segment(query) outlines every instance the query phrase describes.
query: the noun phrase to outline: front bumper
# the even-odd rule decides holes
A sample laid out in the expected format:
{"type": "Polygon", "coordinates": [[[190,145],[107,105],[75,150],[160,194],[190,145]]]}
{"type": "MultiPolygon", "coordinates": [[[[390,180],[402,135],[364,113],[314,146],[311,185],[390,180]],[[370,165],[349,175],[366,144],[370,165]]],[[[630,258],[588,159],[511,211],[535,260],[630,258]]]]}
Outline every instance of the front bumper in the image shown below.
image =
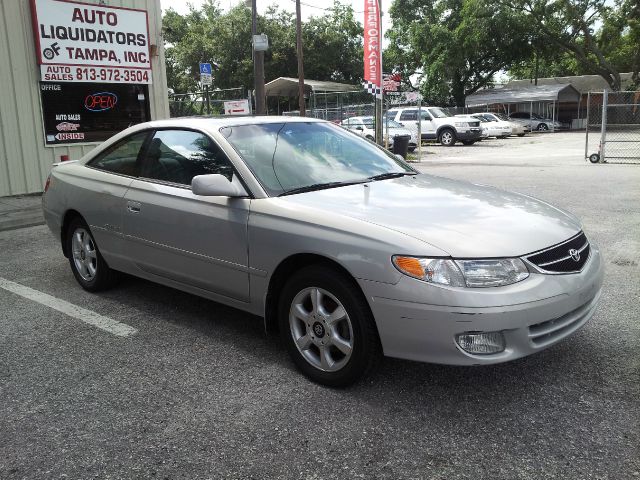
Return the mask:
{"type": "Polygon", "coordinates": [[[475,365],[499,363],[516,359],[543,350],[575,332],[591,318],[596,308],[603,281],[604,271],[598,247],[592,242],[591,256],[580,273],[563,275],[547,275],[532,273],[528,279],[508,287],[464,289],[439,287],[404,276],[394,286],[365,281],[360,282],[372,308],[385,355],[393,357],[426,362],[455,365],[475,365]],[[501,353],[486,355],[476,355],[465,352],[456,344],[455,335],[467,332],[491,332],[502,331],[506,341],[506,349],[501,353]]]}
{"type": "Polygon", "coordinates": [[[459,140],[477,140],[482,138],[482,132],[480,128],[470,128],[468,129],[458,129],[456,132],[456,138],[459,140]]]}

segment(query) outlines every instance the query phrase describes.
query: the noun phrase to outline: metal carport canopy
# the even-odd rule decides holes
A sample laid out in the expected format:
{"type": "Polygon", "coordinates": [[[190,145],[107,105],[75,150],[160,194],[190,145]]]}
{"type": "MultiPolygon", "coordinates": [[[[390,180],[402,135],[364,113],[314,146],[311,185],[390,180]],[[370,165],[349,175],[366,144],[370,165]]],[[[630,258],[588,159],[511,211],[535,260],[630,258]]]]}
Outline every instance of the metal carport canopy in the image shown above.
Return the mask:
{"type": "Polygon", "coordinates": [[[556,84],[554,85],[547,85],[529,86],[517,88],[502,88],[480,91],[466,97],[465,104],[468,107],[496,104],[503,104],[533,102],[545,101],[554,102],[578,102],[580,99],[580,94],[574,87],[569,84],[556,84]]]}
{"type": "MultiPolygon", "coordinates": [[[[265,86],[265,92],[266,96],[273,96],[294,97],[298,97],[298,79],[289,77],[281,77],[269,82],[265,86]]],[[[312,92],[316,93],[323,92],[346,92],[361,91],[362,87],[334,82],[312,80],[304,79],[305,92],[312,92]]]]}

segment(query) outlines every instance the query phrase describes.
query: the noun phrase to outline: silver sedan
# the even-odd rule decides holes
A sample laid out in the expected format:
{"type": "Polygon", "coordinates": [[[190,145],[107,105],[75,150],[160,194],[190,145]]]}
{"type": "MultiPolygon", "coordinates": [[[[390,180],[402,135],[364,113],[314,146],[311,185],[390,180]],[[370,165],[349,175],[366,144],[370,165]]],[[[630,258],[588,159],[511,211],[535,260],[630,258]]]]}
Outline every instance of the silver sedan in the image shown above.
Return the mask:
{"type": "Polygon", "coordinates": [[[221,119],[177,119],[140,124],[123,131],[81,159],[54,165],[45,187],[43,206],[47,223],[60,243],[78,283],[88,291],[98,291],[113,285],[121,271],[263,316],[267,330],[279,330],[296,366],[314,381],[333,386],[347,385],[373,370],[382,355],[414,360],[459,365],[484,365],[516,359],[539,351],[576,332],[594,313],[603,282],[603,265],[597,245],[586,236],[577,217],[532,197],[420,173],[388,152],[327,122],[302,118],[250,117],[221,119]]]}

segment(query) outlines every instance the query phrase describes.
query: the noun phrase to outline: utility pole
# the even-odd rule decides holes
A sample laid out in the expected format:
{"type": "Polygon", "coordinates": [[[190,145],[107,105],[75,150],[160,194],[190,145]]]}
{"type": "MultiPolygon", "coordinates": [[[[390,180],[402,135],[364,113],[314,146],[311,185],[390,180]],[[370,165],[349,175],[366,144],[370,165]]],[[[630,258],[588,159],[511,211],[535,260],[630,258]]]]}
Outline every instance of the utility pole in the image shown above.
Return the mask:
{"type": "Polygon", "coordinates": [[[299,93],[299,108],[300,116],[302,117],[306,116],[306,110],[304,94],[304,80],[303,57],[302,37],[301,14],[301,9],[300,0],[296,0],[296,26],[298,71],[299,93]]]}
{"type": "Polygon", "coordinates": [[[257,34],[257,11],[256,0],[251,0],[252,12],[252,49],[254,68],[254,81],[255,97],[256,115],[263,115],[266,113],[265,104],[265,90],[264,67],[264,51],[256,51],[254,48],[254,38],[257,34]]]}

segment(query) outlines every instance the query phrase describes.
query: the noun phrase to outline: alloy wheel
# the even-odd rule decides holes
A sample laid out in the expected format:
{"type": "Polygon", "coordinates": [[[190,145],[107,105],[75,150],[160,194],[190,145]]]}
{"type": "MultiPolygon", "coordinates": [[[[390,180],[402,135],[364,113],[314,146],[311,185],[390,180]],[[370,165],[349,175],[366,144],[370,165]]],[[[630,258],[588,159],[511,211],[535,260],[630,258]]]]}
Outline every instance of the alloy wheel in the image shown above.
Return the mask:
{"type": "Polygon", "coordinates": [[[82,279],[88,282],[92,281],[95,277],[97,272],[97,267],[98,261],[96,247],[92,237],[84,228],[79,227],[73,232],[72,241],[72,254],[74,263],[76,270],[82,279]]]}
{"type": "Polygon", "coordinates": [[[353,352],[354,340],[352,324],[346,309],[336,297],[326,290],[316,287],[309,287],[300,291],[294,298],[290,306],[289,319],[290,332],[297,349],[306,361],[314,367],[325,372],[335,372],[343,368],[348,362],[353,352]]]}

